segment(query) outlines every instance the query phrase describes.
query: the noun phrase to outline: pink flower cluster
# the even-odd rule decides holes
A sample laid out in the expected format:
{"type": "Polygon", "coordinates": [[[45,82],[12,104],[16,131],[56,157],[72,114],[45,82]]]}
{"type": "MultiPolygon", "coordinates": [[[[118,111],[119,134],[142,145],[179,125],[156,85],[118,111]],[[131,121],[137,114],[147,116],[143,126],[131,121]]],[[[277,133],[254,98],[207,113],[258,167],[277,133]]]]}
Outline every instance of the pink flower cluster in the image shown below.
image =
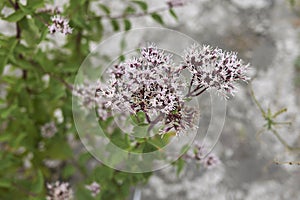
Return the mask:
{"type": "Polygon", "coordinates": [[[132,114],[136,114],[141,111],[146,115],[147,124],[156,124],[160,123],[163,127],[159,133],[163,134],[170,131],[174,131],[178,134],[189,128],[193,127],[193,120],[197,112],[185,105],[184,84],[180,78],[180,68],[173,63],[172,56],[159,49],[153,44],[149,44],[148,46],[141,49],[139,57],[136,57],[114,66],[114,68],[109,71],[110,78],[106,87],[101,89],[100,95],[109,100],[106,105],[110,106],[111,109],[123,112],[123,111],[127,111],[132,114]]]}
{"type": "Polygon", "coordinates": [[[47,186],[48,192],[48,196],[45,198],[48,200],[73,200],[73,191],[70,186],[69,183],[56,181],[55,183],[49,184],[48,182],[47,186]]]}
{"type": "Polygon", "coordinates": [[[215,167],[220,164],[220,160],[215,154],[211,153],[208,152],[206,148],[202,145],[196,142],[183,156],[183,159],[187,161],[195,160],[203,165],[205,168],[210,169],[215,167]]]}
{"type": "Polygon", "coordinates": [[[64,34],[65,35],[71,34],[72,33],[72,29],[69,25],[69,20],[68,20],[63,17],[59,15],[54,15],[51,19],[52,24],[49,25],[48,28],[51,34],[53,34],[59,32],[64,34]]]}
{"type": "Polygon", "coordinates": [[[199,113],[196,109],[187,105],[187,100],[197,96],[210,89],[214,89],[226,97],[229,94],[233,95],[236,90],[235,83],[240,80],[245,81],[249,79],[246,73],[249,65],[244,65],[242,61],[237,58],[237,54],[208,46],[201,46],[193,45],[185,51],[182,64],[175,64],[172,59],[172,55],[160,49],[154,44],[149,44],[148,46],[141,48],[139,55],[123,62],[115,65],[107,73],[108,80],[104,83],[98,83],[94,85],[81,86],[75,90],[74,94],[82,99],[82,105],[89,107],[96,104],[98,114],[101,119],[105,119],[113,113],[118,112],[125,112],[134,115],[142,111],[145,115],[146,120],[144,123],[150,124],[150,129],[155,126],[159,127],[159,133],[164,134],[171,131],[175,131],[178,134],[184,133],[188,130],[197,127],[195,123],[199,113]],[[191,78],[188,83],[182,79],[183,70],[191,73],[191,78]]]}
{"type": "Polygon", "coordinates": [[[96,182],[95,181],[93,182],[89,185],[84,186],[86,187],[86,189],[90,191],[92,196],[95,197],[100,193],[101,189],[100,185],[96,182]]]}
{"type": "Polygon", "coordinates": [[[245,65],[242,60],[237,58],[237,53],[224,51],[221,49],[203,45],[204,46],[200,46],[195,44],[189,48],[185,51],[184,60],[184,66],[188,68],[192,75],[192,85],[193,89],[190,95],[195,96],[203,91],[210,89],[214,89],[216,90],[225,97],[228,97],[228,94],[234,95],[236,88],[235,83],[240,80],[245,81],[250,80],[246,74],[250,64],[245,65]]]}

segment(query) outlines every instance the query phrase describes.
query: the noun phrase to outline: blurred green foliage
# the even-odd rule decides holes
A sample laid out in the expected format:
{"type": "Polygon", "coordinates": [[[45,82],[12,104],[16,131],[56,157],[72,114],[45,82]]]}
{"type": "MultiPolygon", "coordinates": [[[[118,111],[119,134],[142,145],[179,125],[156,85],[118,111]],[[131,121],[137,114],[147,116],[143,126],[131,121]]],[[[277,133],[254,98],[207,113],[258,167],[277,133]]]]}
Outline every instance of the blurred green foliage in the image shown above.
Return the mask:
{"type": "MultiPolygon", "coordinates": [[[[0,18],[15,27],[15,35],[6,35],[0,31],[0,86],[5,95],[0,96],[0,199],[18,200],[23,199],[45,199],[46,193],[46,183],[58,180],[70,181],[75,192],[75,199],[126,199],[130,192],[130,188],[134,185],[147,182],[152,173],[136,174],[131,174],[118,171],[99,164],[91,169],[87,163],[93,159],[90,154],[83,151],[77,153],[68,140],[71,136],[78,140],[72,117],[71,102],[72,95],[71,90],[76,73],[83,60],[90,52],[90,46],[92,42],[100,42],[107,28],[102,25],[103,19],[110,20],[113,31],[131,30],[131,17],[151,16],[157,23],[164,24],[163,18],[158,12],[150,11],[145,1],[129,1],[123,12],[116,16],[111,16],[111,8],[103,3],[93,0],[71,0],[64,7],[63,16],[70,18],[70,25],[73,29],[73,33],[65,38],[66,42],[59,47],[50,36],[47,26],[50,21],[51,13],[37,11],[48,5],[53,5],[53,0],[28,0],[25,6],[17,0],[1,0],[0,5],[0,10],[13,10],[8,16],[1,12],[0,18]],[[51,138],[45,138],[41,136],[41,127],[52,120],[57,126],[57,133],[51,138]],[[85,186],[93,181],[97,181],[101,186],[101,194],[93,198],[85,186]],[[58,168],[52,168],[44,164],[46,159],[57,160],[61,162],[58,168]],[[91,10],[92,3],[96,3],[103,12],[101,15],[91,10]],[[63,119],[62,123],[55,115],[57,109],[61,110],[63,119]]],[[[144,144],[135,151],[152,151],[166,144],[159,139],[153,138],[146,141],[139,141],[144,144]]],[[[123,148],[128,148],[128,143],[118,131],[110,135],[112,141],[123,148]]],[[[169,12],[177,20],[176,13],[170,7],[169,12]]]]}

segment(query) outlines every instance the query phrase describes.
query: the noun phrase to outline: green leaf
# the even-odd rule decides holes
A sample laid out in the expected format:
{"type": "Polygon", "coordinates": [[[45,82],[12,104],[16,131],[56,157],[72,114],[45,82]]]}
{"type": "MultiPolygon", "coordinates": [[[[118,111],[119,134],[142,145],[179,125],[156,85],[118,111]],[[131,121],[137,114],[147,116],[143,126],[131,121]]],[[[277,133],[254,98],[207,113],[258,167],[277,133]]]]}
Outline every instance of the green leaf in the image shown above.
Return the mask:
{"type": "Polygon", "coordinates": [[[9,107],[4,109],[5,110],[1,110],[1,112],[0,116],[2,119],[6,119],[9,115],[11,115],[13,111],[17,109],[17,105],[15,104],[13,104],[13,105],[9,107]]]}
{"type": "Polygon", "coordinates": [[[19,3],[19,6],[22,11],[26,14],[32,14],[32,12],[30,8],[29,10],[27,6],[23,6],[23,5],[19,3]]]}
{"type": "Polygon", "coordinates": [[[11,181],[8,179],[1,179],[0,182],[0,188],[10,188],[11,186],[11,181]]]}
{"type": "Polygon", "coordinates": [[[289,1],[291,5],[291,6],[295,6],[296,0],[289,0],[289,1]]]}
{"type": "Polygon", "coordinates": [[[132,14],[136,12],[135,8],[134,8],[130,6],[126,7],[126,9],[124,10],[124,14],[132,14]]]}
{"type": "Polygon", "coordinates": [[[44,1],[38,0],[27,0],[27,4],[29,8],[30,6],[30,9],[34,10],[38,8],[44,7],[44,1]]]}
{"type": "Polygon", "coordinates": [[[11,138],[12,140],[12,135],[10,134],[6,134],[2,133],[1,135],[0,133],[0,142],[5,142],[10,140],[11,138]]]}
{"type": "Polygon", "coordinates": [[[118,21],[114,19],[111,20],[111,24],[112,26],[114,31],[119,31],[120,29],[118,21]]]}
{"type": "Polygon", "coordinates": [[[125,31],[127,31],[131,29],[131,23],[128,19],[124,19],[124,27],[125,31]]]}
{"type": "Polygon", "coordinates": [[[66,168],[65,166],[62,172],[62,175],[64,179],[68,179],[69,178],[75,173],[76,169],[75,167],[71,165],[67,165],[66,168]]]}
{"type": "Polygon", "coordinates": [[[25,133],[21,133],[15,138],[14,139],[12,142],[12,146],[16,148],[20,146],[20,144],[23,140],[23,138],[24,140],[26,136],[29,136],[25,133]]]}
{"type": "Polygon", "coordinates": [[[99,4],[100,9],[106,13],[108,15],[110,15],[111,11],[110,10],[108,6],[107,8],[107,6],[103,4],[99,4]]]}
{"type": "Polygon", "coordinates": [[[176,20],[178,20],[178,16],[177,15],[173,9],[169,9],[169,12],[172,17],[176,20]]]}
{"type": "Polygon", "coordinates": [[[183,159],[179,158],[176,162],[177,167],[177,171],[176,172],[177,176],[181,173],[184,168],[185,162],[183,159]]]}
{"type": "Polygon", "coordinates": [[[100,182],[98,183],[106,182],[106,180],[109,180],[113,178],[113,174],[114,170],[113,169],[108,167],[104,165],[101,166],[96,168],[95,167],[94,173],[93,171],[94,175],[95,181],[100,182]]]}
{"type": "Polygon", "coordinates": [[[142,10],[146,12],[148,10],[148,6],[146,2],[142,1],[135,0],[133,1],[132,2],[138,5],[142,10]]]}
{"type": "Polygon", "coordinates": [[[39,170],[38,170],[36,179],[32,185],[31,188],[31,192],[35,193],[39,193],[43,191],[44,185],[44,178],[42,172],[39,170]]]}
{"type": "Polygon", "coordinates": [[[25,13],[21,10],[17,10],[17,11],[13,13],[4,19],[7,21],[10,22],[16,22],[21,20],[25,15],[25,13]]]}
{"type": "Polygon", "coordinates": [[[139,137],[143,137],[147,136],[149,126],[148,124],[144,124],[143,126],[141,125],[134,127],[133,131],[133,135],[139,137]]]}
{"type": "Polygon", "coordinates": [[[162,18],[159,14],[155,13],[151,14],[151,16],[153,19],[154,20],[159,23],[159,24],[164,25],[163,19],[162,18]]]}

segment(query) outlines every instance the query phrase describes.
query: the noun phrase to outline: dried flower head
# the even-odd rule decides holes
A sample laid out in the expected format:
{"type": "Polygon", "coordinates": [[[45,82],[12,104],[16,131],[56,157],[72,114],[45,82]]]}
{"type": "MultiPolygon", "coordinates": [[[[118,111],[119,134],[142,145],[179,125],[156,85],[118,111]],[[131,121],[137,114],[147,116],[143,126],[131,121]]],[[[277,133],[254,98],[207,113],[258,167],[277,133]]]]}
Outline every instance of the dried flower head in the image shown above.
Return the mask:
{"type": "Polygon", "coordinates": [[[55,183],[51,184],[48,183],[47,186],[48,192],[48,196],[45,198],[48,200],[73,200],[73,191],[70,187],[69,183],[56,181],[55,183]]]}
{"type": "Polygon", "coordinates": [[[216,89],[218,92],[228,98],[228,94],[232,95],[236,92],[236,88],[235,83],[240,80],[245,81],[249,80],[249,78],[246,74],[250,64],[245,65],[242,60],[237,58],[237,53],[224,51],[218,48],[214,48],[205,45],[201,46],[195,44],[189,48],[185,51],[184,60],[184,65],[188,68],[191,73],[193,77],[193,81],[194,93],[190,96],[197,96],[197,92],[201,94],[201,91],[204,91],[208,89],[216,89]]]}
{"type": "Polygon", "coordinates": [[[52,138],[57,132],[57,128],[54,122],[51,122],[47,123],[41,127],[41,133],[42,137],[47,138],[52,138]]]}
{"type": "Polygon", "coordinates": [[[51,17],[52,24],[49,25],[48,28],[51,34],[53,34],[57,32],[63,33],[65,35],[70,34],[72,33],[72,29],[69,25],[69,20],[68,20],[63,17],[59,15],[55,15],[51,17]]]}
{"type": "Polygon", "coordinates": [[[94,181],[95,182],[93,182],[89,185],[84,186],[87,188],[85,189],[88,189],[90,191],[92,196],[95,197],[100,193],[100,189],[101,189],[99,184],[98,183],[94,181]]]}

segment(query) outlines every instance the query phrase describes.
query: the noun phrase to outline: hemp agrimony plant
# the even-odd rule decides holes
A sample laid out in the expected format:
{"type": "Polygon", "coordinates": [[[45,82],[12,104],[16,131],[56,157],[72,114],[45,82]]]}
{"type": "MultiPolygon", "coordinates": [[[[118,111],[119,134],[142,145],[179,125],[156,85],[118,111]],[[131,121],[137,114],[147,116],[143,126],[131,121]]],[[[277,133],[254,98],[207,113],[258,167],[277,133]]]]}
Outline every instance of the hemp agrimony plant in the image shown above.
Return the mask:
{"type": "MultiPolygon", "coordinates": [[[[126,124],[126,127],[133,126],[133,135],[129,129],[120,129],[120,140],[124,142],[118,142],[120,146],[124,147],[128,152],[141,152],[145,153],[162,150],[170,141],[171,137],[176,136],[185,137],[192,129],[196,129],[199,118],[199,109],[188,104],[194,99],[201,95],[205,92],[211,90],[217,92],[221,98],[226,99],[231,96],[236,92],[236,82],[249,80],[247,73],[249,65],[237,58],[237,54],[232,52],[227,52],[220,49],[204,45],[203,46],[194,44],[183,52],[182,60],[176,63],[172,58],[174,56],[157,47],[153,42],[144,47],[141,47],[137,55],[124,60],[118,64],[114,65],[105,72],[106,79],[95,83],[76,86],[73,91],[74,95],[80,98],[79,104],[84,108],[93,108],[95,105],[95,110],[100,121],[111,121],[121,115],[123,122],[132,122],[126,124]],[[185,73],[189,74],[188,79],[184,81],[183,77],[185,73]],[[128,113],[127,117],[124,113],[128,113]]],[[[218,158],[213,154],[206,155],[210,152],[203,146],[198,144],[191,148],[193,153],[184,149],[182,155],[178,161],[174,163],[180,172],[185,161],[196,160],[206,168],[210,168],[220,163],[218,158]]],[[[114,137],[116,132],[111,132],[114,137]]],[[[110,126],[114,126],[113,122],[110,126]]]]}
{"type": "MultiPolygon", "coordinates": [[[[51,200],[82,199],[125,199],[130,193],[130,188],[138,184],[146,183],[150,176],[151,172],[131,174],[110,168],[95,161],[82,146],[76,133],[72,112],[72,95],[74,94],[82,99],[81,106],[93,107],[95,104],[99,122],[113,133],[106,136],[133,151],[139,152],[156,150],[168,143],[167,137],[187,134],[187,129],[196,128],[195,121],[199,113],[188,102],[209,90],[214,89],[222,96],[226,98],[236,92],[235,81],[248,80],[246,73],[248,66],[243,64],[235,54],[207,46],[192,46],[186,50],[180,63],[175,63],[172,59],[172,55],[166,53],[153,44],[141,48],[139,56],[128,59],[116,65],[108,72],[109,76],[108,81],[79,86],[73,84],[79,66],[90,53],[92,44],[100,42],[103,36],[122,30],[127,31],[132,27],[131,18],[148,16],[161,25],[165,24],[160,12],[167,12],[177,20],[175,8],[185,5],[186,1],[176,0],[166,2],[163,7],[152,9],[145,1],[133,0],[124,3],[124,9],[115,14],[106,3],[90,0],[70,0],[62,7],[53,6],[52,0],[5,0],[0,2],[0,18],[4,25],[0,33],[0,199],[47,199],[51,200]],[[140,126],[146,127],[145,132],[156,136],[147,141],[133,137],[129,143],[117,127],[111,126],[110,122],[114,116],[115,111],[129,112],[131,121],[140,126]],[[191,78],[187,84],[180,78],[185,70],[191,74],[191,78]],[[59,42],[56,36],[61,36],[59,42]],[[100,9],[95,12],[95,7],[100,9]]],[[[181,159],[201,161],[203,165],[209,168],[220,161],[212,154],[205,158],[200,158],[205,151],[198,146],[193,149],[194,154],[186,152],[181,159]]]]}
{"type": "Polygon", "coordinates": [[[182,63],[174,63],[172,59],[172,55],[168,54],[161,50],[154,43],[140,49],[140,57],[134,57],[114,66],[109,71],[109,78],[106,84],[99,82],[97,87],[93,89],[96,94],[86,91],[91,91],[91,87],[83,88],[81,87],[75,90],[75,95],[82,97],[82,104],[90,105],[92,98],[97,106],[97,110],[98,114],[101,119],[107,119],[112,110],[120,112],[128,112],[135,117],[142,112],[146,120],[139,123],[149,123],[149,132],[155,125],[159,124],[160,128],[157,133],[163,135],[171,131],[175,131],[176,135],[185,134],[187,130],[195,125],[194,121],[198,113],[196,109],[186,105],[186,102],[200,95],[205,91],[214,89],[226,99],[229,95],[233,95],[236,91],[235,83],[240,80],[246,81],[250,78],[246,75],[249,65],[245,65],[242,61],[238,59],[236,53],[228,52],[208,46],[201,46],[193,45],[185,51],[183,58],[182,63]],[[186,70],[189,72],[192,78],[187,85],[180,79],[181,73],[186,70]],[[184,91],[185,87],[188,90],[184,91]]]}

